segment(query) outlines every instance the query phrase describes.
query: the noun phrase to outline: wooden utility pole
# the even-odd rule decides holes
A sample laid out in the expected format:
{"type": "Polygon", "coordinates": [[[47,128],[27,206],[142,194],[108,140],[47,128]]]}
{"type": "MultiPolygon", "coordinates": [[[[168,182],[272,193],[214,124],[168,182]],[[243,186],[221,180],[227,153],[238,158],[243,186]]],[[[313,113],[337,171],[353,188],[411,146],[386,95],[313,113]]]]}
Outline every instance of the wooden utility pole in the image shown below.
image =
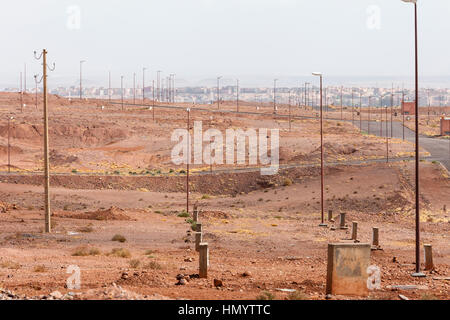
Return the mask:
{"type": "MultiPolygon", "coordinates": [[[[49,190],[50,184],[49,169],[49,150],[48,127],[48,117],[47,94],[47,53],[46,49],[44,49],[39,57],[36,56],[36,52],[34,52],[35,58],[38,60],[43,59],[43,98],[44,124],[44,182],[45,196],[44,200],[45,216],[45,233],[51,233],[51,219],[50,196],[49,190]]],[[[56,68],[53,64],[53,68],[48,70],[52,71],[56,68]]]]}
{"type": "Polygon", "coordinates": [[[51,224],[50,203],[49,188],[50,184],[49,173],[49,150],[48,127],[48,117],[47,94],[47,52],[44,48],[43,53],[43,78],[44,98],[43,102],[44,106],[44,160],[45,188],[45,233],[51,233],[51,224]]]}

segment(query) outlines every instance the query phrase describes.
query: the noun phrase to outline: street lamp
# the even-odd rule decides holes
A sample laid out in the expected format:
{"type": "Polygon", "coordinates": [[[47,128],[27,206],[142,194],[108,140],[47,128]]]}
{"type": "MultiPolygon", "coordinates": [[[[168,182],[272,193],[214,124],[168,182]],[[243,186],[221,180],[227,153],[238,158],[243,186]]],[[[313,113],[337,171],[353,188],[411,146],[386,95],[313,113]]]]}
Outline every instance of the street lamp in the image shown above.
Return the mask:
{"type": "Polygon", "coordinates": [[[189,215],[189,176],[190,166],[189,166],[191,158],[190,155],[190,108],[186,108],[187,114],[187,146],[186,165],[187,172],[186,177],[186,211],[189,215]]]}
{"type": "Polygon", "coordinates": [[[14,120],[14,117],[10,116],[9,118],[8,116],[8,149],[7,147],[8,151],[7,151],[8,153],[8,173],[10,173],[11,164],[10,163],[10,121],[14,120]]]}
{"type": "Polygon", "coordinates": [[[82,100],[82,64],[87,61],[83,60],[81,60],[80,63],[80,100],[82,100]]]}
{"type": "Polygon", "coordinates": [[[239,79],[235,80],[237,81],[236,84],[236,107],[238,113],[239,111],[239,79]]]}
{"type": "Polygon", "coordinates": [[[279,79],[274,79],[274,83],[273,96],[273,102],[274,114],[276,114],[276,109],[277,111],[276,106],[276,84],[278,80],[279,79]]]}
{"type": "Polygon", "coordinates": [[[323,74],[319,72],[313,72],[312,75],[315,76],[319,76],[320,78],[320,124],[321,146],[321,222],[319,226],[327,227],[327,225],[324,221],[324,183],[323,178],[324,174],[323,157],[324,159],[323,144],[323,111],[322,100],[323,74]]]}
{"type": "Polygon", "coordinates": [[[142,99],[144,105],[145,102],[145,71],[148,69],[144,67],[143,68],[143,75],[142,82],[143,80],[142,89],[142,99]]]}
{"type": "Polygon", "coordinates": [[[219,76],[218,78],[217,76],[217,106],[219,110],[220,108],[220,80],[222,77],[223,76],[219,76]]]}
{"type": "Polygon", "coordinates": [[[425,277],[425,274],[420,271],[420,223],[419,200],[419,120],[418,122],[419,114],[419,110],[418,106],[419,102],[419,96],[418,73],[418,39],[417,6],[417,0],[402,0],[403,2],[408,3],[413,3],[414,7],[415,25],[414,24],[415,32],[415,115],[415,159],[415,180],[416,188],[415,192],[416,212],[416,251],[416,268],[415,273],[412,274],[413,277],[425,277]]]}
{"type": "Polygon", "coordinates": [[[124,93],[123,82],[124,76],[121,76],[121,107],[123,111],[124,108],[124,93]]]}

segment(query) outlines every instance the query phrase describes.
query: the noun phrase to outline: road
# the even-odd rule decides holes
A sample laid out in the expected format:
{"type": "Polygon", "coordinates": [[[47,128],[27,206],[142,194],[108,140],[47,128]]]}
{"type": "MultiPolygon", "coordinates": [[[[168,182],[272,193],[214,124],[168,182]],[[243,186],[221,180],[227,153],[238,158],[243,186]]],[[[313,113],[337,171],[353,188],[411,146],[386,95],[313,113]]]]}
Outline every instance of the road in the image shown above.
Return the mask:
{"type": "MultiPolygon", "coordinates": [[[[419,146],[430,153],[430,157],[427,158],[427,160],[437,161],[441,162],[450,172],[450,141],[448,140],[423,136],[419,136],[419,146]]],[[[415,132],[406,127],[403,129],[402,123],[394,121],[392,123],[392,133],[391,130],[391,122],[383,122],[382,133],[380,131],[380,122],[370,121],[370,133],[379,136],[386,137],[386,132],[390,138],[390,136],[401,139],[403,138],[403,131],[404,129],[405,140],[415,143],[415,132]]],[[[364,131],[368,132],[368,125],[369,121],[362,121],[361,124],[364,131]]],[[[355,126],[359,127],[359,119],[355,121],[355,126]]]]}

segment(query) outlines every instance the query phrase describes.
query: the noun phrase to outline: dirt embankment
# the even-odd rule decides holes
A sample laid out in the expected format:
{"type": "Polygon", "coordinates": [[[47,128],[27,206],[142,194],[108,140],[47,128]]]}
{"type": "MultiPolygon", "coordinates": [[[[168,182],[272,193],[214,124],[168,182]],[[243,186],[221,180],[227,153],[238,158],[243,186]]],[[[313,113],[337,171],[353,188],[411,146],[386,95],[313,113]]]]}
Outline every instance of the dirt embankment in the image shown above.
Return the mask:
{"type": "MultiPolygon", "coordinates": [[[[231,173],[195,175],[190,176],[190,188],[192,192],[216,195],[234,195],[271,187],[281,186],[285,184],[291,184],[293,180],[308,177],[312,177],[320,172],[320,168],[297,168],[280,170],[279,174],[271,176],[261,176],[259,171],[239,173],[231,173]]],[[[59,175],[55,176],[51,176],[50,183],[52,187],[62,187],[72,189],[98,189],[135,190],[144,189],[155,192],[181,192],[185,191],[186,181],[186,176],[94,176],[72,175],[59,175]]],[[[33,185],[43,185],[43,176],[39,175],[1,175],[0,182],[9,183],[33,185]]],[[[327,171],[338,170],[331,168],[327,168],[327,171]]]]}

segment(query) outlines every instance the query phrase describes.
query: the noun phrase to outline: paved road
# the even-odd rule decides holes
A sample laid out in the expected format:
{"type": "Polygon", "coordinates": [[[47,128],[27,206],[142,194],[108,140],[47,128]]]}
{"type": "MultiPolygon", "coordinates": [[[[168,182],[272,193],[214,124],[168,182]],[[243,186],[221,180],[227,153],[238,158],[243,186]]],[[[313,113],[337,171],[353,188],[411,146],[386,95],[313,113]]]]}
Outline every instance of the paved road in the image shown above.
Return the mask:
{"type": "MultiPolygon", "coordinates": [[[[428,160],[439,161],[450,171],[450,141],[445,139],[434,138],[423,136],[419,136],[419,145],[431,154],[428,160]]],[[[401,122],[392,121],[392,132],[391,129],[391,122],[383,122],[382,133],[380,133],[380,122],[370,121],[370,133],[379,136],[386,137],[386,132],[390,138],[391,137],[403,139],[403,127],[401,122]]],[[[404,130],[405,140],[415,143],[415,132],[405,127],[404,130]]],[[[369,121],[362,121],[362,129],[368,133],[368,125],[369,121]]],[[[359,120],[355,122],[355,126],[359,127],[359,120]]]]}

